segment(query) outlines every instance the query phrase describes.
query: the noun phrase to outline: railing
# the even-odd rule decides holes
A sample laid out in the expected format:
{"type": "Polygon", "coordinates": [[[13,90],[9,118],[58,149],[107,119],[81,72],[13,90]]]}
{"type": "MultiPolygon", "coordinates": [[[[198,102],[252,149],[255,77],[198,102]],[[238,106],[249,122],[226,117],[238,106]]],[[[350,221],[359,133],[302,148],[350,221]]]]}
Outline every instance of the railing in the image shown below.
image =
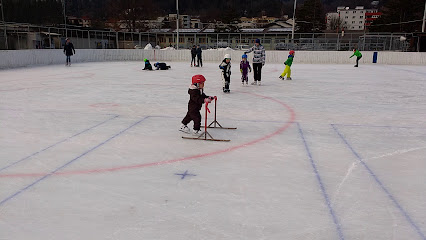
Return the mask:
{"type": "MultiPolygon", "coordinates": [[[[291,49],[298,50],[321,51],[345,51],[357,48],[363,51],[410,51],[409,41],[400,39],[409,38],[413,34],[401,33],[366,33],[362,32],[341,34],[342,33],[295,33],[295,39],[291,40],[291,33],[264,32],[248,33],[206,33],[202,32],[196,33],[188,33],[180,32],[179,43],[179,48],[186,49],[197,43],[204,49],[213,48],[228,48],[243,50],[251,47],[256,39],[260,39],[266,50],[287,50],[291,49]]],[[[5,32],[7,36],[7,49],[11,50],[26,49],[58,49],[63,48],[66,37],[70,38],[76,48],[83,49],[134,49],[143,48],[150,42],[154,48],[157,44],[162,48],[171,46],[176,48],[176,32],[117,32],[113,31],[84,29],[80,27],[70,26],[66,28],[50,26],[40,26],[28,24],[8,23],[0,22],[0,49],[6,49],[5,32]]]]}

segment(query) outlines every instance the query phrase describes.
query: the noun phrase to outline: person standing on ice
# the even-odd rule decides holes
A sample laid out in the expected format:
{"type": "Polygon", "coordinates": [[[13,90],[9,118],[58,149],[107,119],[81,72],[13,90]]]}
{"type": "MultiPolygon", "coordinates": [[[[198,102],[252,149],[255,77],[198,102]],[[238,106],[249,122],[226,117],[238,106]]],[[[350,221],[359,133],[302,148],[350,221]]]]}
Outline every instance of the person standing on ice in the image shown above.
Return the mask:
{"type": "Polygon", "coordinates": [[[229,90],[231,71],[231,65],[230,60],[231,62],[231,58],[230,54],[225,54],[224,59],[220,65],[219,66],[219,67],[222,71],[223,88],[223,92],[226,93],[230,93],[230,88],[229,90]]]}
{"type": "Polygon", "coordinates": [[[192,83],[189,88],[188,93],[190,95],[190,99],[188,103],[188,110],[186,115],[182,121],[182,124],[179,131],[190,134],[190,130],[187,125],[192,120],[194,124],[193,131],[193,135],[199,136],[203,134],[203,130],[200,130],[201,124],[201,115],[200,111],[203,103],[210,103],[216,97],[210,97],[205,94],[203,90],[204,86],[204,82],[207,81],[203,75],[194,75],[192,78],[192,83]]]}
{"type": "Polygon", "coordinates": [[[242,84],[244,87],[244,81],[248,86],[248,73],[249,69],[251,73],[252,70],[249,61],[247,61],[247,55],[245,54],[243,55],[242,56],[242,61],[240,63],[240,71],[242,75],[242,84]]]}
{"type": "Polygon", "coordinates": [[[191,55],[192,59],[191,62],[191,68],[193,65],[196,66],[196,60],[197,52],[196,45],[193,45],[192,49],[191,50],[191,55]]]}
{"type": "Polygon", "coordinates": [[[75,50],[73,44],[71,43],[69,38],[66,38],[66,42],[64,46],[64,50],[63,51],[66,56],[66,66],[71,66],[71,57],[74,53],[75,55],[75,50]]]}
{"type": "Polygon", "coordinates": [[[292,49],[290,52],[289,50],[289,55],[287,60],[283,63],[286,65],[284,72],[280,75],[279,79],[284,80],[285,76],[287,75],[286,81],[287,80],[292,80],[291,77],[291,65],[292,65],[295,53],[294,49],[293,51],[292,49]]]}
{"type": "Polygon", "coordinates": [[[260,39],[256,39],[255,41],[255,45],[247,51],[243,53],[245,54],[249,53],[253,51],[254,52],[253,61],[254,79],[254,83],[253,81],[252,85],[261,85],[261,72],[262,68],[265,64],[265,51],[264,47],[260,44],[260,39]]]}
{"type": "Polygon", "coordinates": [[[202,50],[200,46],[201,45],[197,45],[196,54],[197,52],[197,58],[198,64],[197,62],[197,67],[201,67],[203,66],[202,59],[202,50]]]}
{"type": "Polygon", "coordinates": [[[354,65],[354,67],[358,67],[358,63],[359,61],[362,57],[362,55],[359,50],[355,49],[353,49],[354,54],[350,57],[351,59],[354,55],[355,56],[357,57],[356,61],[356,65],[354,65]]]}

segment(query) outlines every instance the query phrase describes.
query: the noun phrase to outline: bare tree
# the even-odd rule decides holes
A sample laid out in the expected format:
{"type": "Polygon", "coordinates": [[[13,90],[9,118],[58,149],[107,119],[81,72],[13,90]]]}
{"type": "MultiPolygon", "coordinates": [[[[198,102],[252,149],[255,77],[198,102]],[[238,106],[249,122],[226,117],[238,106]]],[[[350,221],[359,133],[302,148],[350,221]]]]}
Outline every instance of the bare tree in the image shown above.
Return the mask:
{"type": "Polygon", "coordinates": [[[347,28],[347,24],[338,16],[332,16],[328,21],[329,28],[332,30],[339,29],[343,29],[347,28]]]}
{"type": "Polygon", "coordinates": [[[110,16],[112,16],[120,21],[124,21],[128,31],[135,32],[139,30],[144,30],[146,27],[141,20],[149,19],[151,17],[155,14],[156,10],[152,0],[110,0],[109,8],[110,16]]]}

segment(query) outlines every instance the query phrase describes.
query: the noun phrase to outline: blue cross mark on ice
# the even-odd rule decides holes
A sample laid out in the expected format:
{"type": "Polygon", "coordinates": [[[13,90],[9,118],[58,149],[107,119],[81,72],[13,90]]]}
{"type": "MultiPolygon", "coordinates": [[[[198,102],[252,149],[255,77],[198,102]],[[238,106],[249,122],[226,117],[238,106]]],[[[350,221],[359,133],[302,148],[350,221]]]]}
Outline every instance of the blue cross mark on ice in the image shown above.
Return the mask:
{"type": "Polygon", "coordinates": [[[187,169],[184,173],[175,173],[175,175],[181,175],[181,179],[183,179],[187,176],[198,176],[194,174],[189,174],[187,169]]]}

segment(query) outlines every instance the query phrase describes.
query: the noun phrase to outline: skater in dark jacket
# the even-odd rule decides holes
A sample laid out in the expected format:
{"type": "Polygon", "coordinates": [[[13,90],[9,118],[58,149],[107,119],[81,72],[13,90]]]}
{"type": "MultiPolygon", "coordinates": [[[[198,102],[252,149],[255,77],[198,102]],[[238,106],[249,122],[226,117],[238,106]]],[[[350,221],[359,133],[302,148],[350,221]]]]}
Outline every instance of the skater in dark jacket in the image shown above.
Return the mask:
{"type": "Polygon", "coordinates": [[[160,63],[158,62],[154,64],[154,66],[156,69],[157,70],[167,70],[171,68],[171,66],[167,66],[167,64],[165,63],[160,63]]]}
{"type": "Polygon", "coordinates": [[[73,45],[68,38],[66,38],[66,42],[64,46],[64,53],[66,56],[66,66],[71,66],[71,57],[74,53],[75,55],[75,50],[73,45]]]}
{"type": "Polygon", "coordinates": [[[201,67],[203,66],[202,59],[202,50],[200,46],[201,45],[197,45],[197,49],[196,50],[197,54],[197,58],[198,64],[197,62],[197,67],[201,67]]]}
{"type": "Polygon", "coordinates": [[[141,70],[153,70],[152,67],[152,66],[149,61],[148,59],[144,59],[144,68],[141,70]]]}
{"type": "Polygon", "coordinates": [[[191,56],[192,58],[191,63],[191,67],[194,66],[196,66],[196,60],[197,52],[196,45],[193,45],[193,46],[191,50],[191,56]]]}
{"type": "Polygon", "coordinates": [[[209,103],[216,97],[210,97],[204,94],[203,90],[204,86],[204,82],[207,81],[203,75],[194,75],[192,78],[192,83],[189,88],[188,93],[190,95],[190,99],[188,103],[188,111],[186,115],[182,121],[182,124],[179,130],[185,133],[190,133],[190,129],[186,126],[190,121],[194,121],[193,134],[199,136],[203,134],[203,130],[200,130],[201,124],[201,116],[200,112],[203,103],[209,103]]]}

